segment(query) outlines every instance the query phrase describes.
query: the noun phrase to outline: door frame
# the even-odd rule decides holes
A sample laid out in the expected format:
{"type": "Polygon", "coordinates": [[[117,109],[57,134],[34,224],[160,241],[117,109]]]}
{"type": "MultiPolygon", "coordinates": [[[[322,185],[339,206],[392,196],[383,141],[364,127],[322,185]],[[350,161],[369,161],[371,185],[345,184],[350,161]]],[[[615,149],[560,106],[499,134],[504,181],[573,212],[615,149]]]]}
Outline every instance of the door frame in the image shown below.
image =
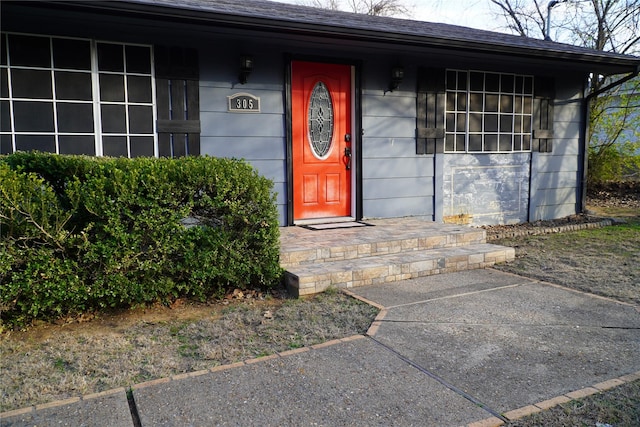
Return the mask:
{"type": "Polygon", "coordinates": [[[355,220],[361,220],[363,215],[362,190],[362,112],[361,107],[362,103],[361,78],[362,62],[343,58],[338,58],[303,55],[286,54],[284,58],[285,94],[286,161],[287,225],[294,226],[293,199],[293,171],[292,100],[291,87],[292,71],[291,62],[297,61],[313,62],[346,65],[350,65],[352,70],[351,77],[351,95],[352,147],[353,151],[351,185],[351,205],[352,215],[355,220]]]}

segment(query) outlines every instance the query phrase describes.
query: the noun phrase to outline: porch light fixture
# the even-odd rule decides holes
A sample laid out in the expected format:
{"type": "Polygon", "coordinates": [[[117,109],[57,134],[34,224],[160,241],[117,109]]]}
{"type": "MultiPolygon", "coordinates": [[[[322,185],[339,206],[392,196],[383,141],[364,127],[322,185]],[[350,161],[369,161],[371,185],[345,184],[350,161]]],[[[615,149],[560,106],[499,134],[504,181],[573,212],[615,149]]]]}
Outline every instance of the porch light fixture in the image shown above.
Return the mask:
{"type": "Polygon", "coordinates": [[[246,84],[249,76],[253,72],[254,64],[253,57],[248,55],[242,55],[240,58],[240,75],[239,79],[241,84],[246,84]]]}
{"type": "Polygon", "coordinates": [[[404,68],[401,66],[396,66],[392,68],[391,73],[391,80],[388,91],[392,92],[398,88],[402,82],[404,78],[404,68]]]}

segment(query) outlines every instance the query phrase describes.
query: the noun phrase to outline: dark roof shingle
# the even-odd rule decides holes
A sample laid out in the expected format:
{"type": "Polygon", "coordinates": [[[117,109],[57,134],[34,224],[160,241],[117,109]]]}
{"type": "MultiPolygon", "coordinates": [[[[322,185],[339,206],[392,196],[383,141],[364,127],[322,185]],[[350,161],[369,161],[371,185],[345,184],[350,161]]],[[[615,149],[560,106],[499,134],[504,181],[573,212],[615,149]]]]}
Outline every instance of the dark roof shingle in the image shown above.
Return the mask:
{"type": "Polygon", "coordinates": [[[247,24],[259,27],[261,23],[271,28],[286,31],[305,31],[320,34],[329,34],[347,39],[363,39],[429,46],[478,51],[525,54],[531,56],[571,60],[597,64],[602,63],[614,64],[632,70],[640,66],[640,58],[632,56],[600,51],[566,44],[447,24],[374,16],[259,0],[120,0],[121,4],[136,5],[141,7],[148,13],[160,9],[169,9],[176,13],[186,13],[194,18],[205,19],[227,19],[239,25],[245,20],[247,24]]]}

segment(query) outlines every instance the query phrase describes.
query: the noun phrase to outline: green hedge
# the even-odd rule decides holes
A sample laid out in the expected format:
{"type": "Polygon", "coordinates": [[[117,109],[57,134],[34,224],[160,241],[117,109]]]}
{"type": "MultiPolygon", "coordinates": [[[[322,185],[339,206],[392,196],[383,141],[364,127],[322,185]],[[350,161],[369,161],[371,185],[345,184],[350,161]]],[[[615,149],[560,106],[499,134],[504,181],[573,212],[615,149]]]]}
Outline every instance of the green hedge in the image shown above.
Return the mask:
{"type": "Polygon", "coordinates": [[[110,307],[125,307],[156,302],[168,302],[179,297],[207,298],[223,294],[226,289],[273,285],[280,279],[278,221],[271,181],[260,176],[244,161],[203,157],[176,159],[156,159],[152,158],[120,159],[54,155],[41,153],[16,153],[0,158],[0,310],[4,326],[18,326],[35,319],[45,319],[110,307]]]}

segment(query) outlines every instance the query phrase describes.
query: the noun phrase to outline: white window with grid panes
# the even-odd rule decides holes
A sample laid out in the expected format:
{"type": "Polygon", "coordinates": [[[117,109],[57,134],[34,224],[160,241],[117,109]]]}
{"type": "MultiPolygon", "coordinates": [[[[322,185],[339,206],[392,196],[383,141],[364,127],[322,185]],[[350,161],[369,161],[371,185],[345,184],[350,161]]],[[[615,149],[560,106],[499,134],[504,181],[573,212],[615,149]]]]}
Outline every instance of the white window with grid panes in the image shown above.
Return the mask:
{"type": "Polygon", "coordinates": [[[155,133],[155,99],[152,46],[124,44],[83,39],[9,33],[3,33],[1,37],[2,53],[0,64],[1,85],[0,90],[0,153],[35,150],[66,154],[77,154],[133,157],[142,156],[157,156],[157,139],[155,133]]]}
{"type": "Polygon", "coordinates": [[[533,90],[533,76],[460,70],[446,70],[445,152],[490,153],[524,152],[531,151],[533,90]]]}

